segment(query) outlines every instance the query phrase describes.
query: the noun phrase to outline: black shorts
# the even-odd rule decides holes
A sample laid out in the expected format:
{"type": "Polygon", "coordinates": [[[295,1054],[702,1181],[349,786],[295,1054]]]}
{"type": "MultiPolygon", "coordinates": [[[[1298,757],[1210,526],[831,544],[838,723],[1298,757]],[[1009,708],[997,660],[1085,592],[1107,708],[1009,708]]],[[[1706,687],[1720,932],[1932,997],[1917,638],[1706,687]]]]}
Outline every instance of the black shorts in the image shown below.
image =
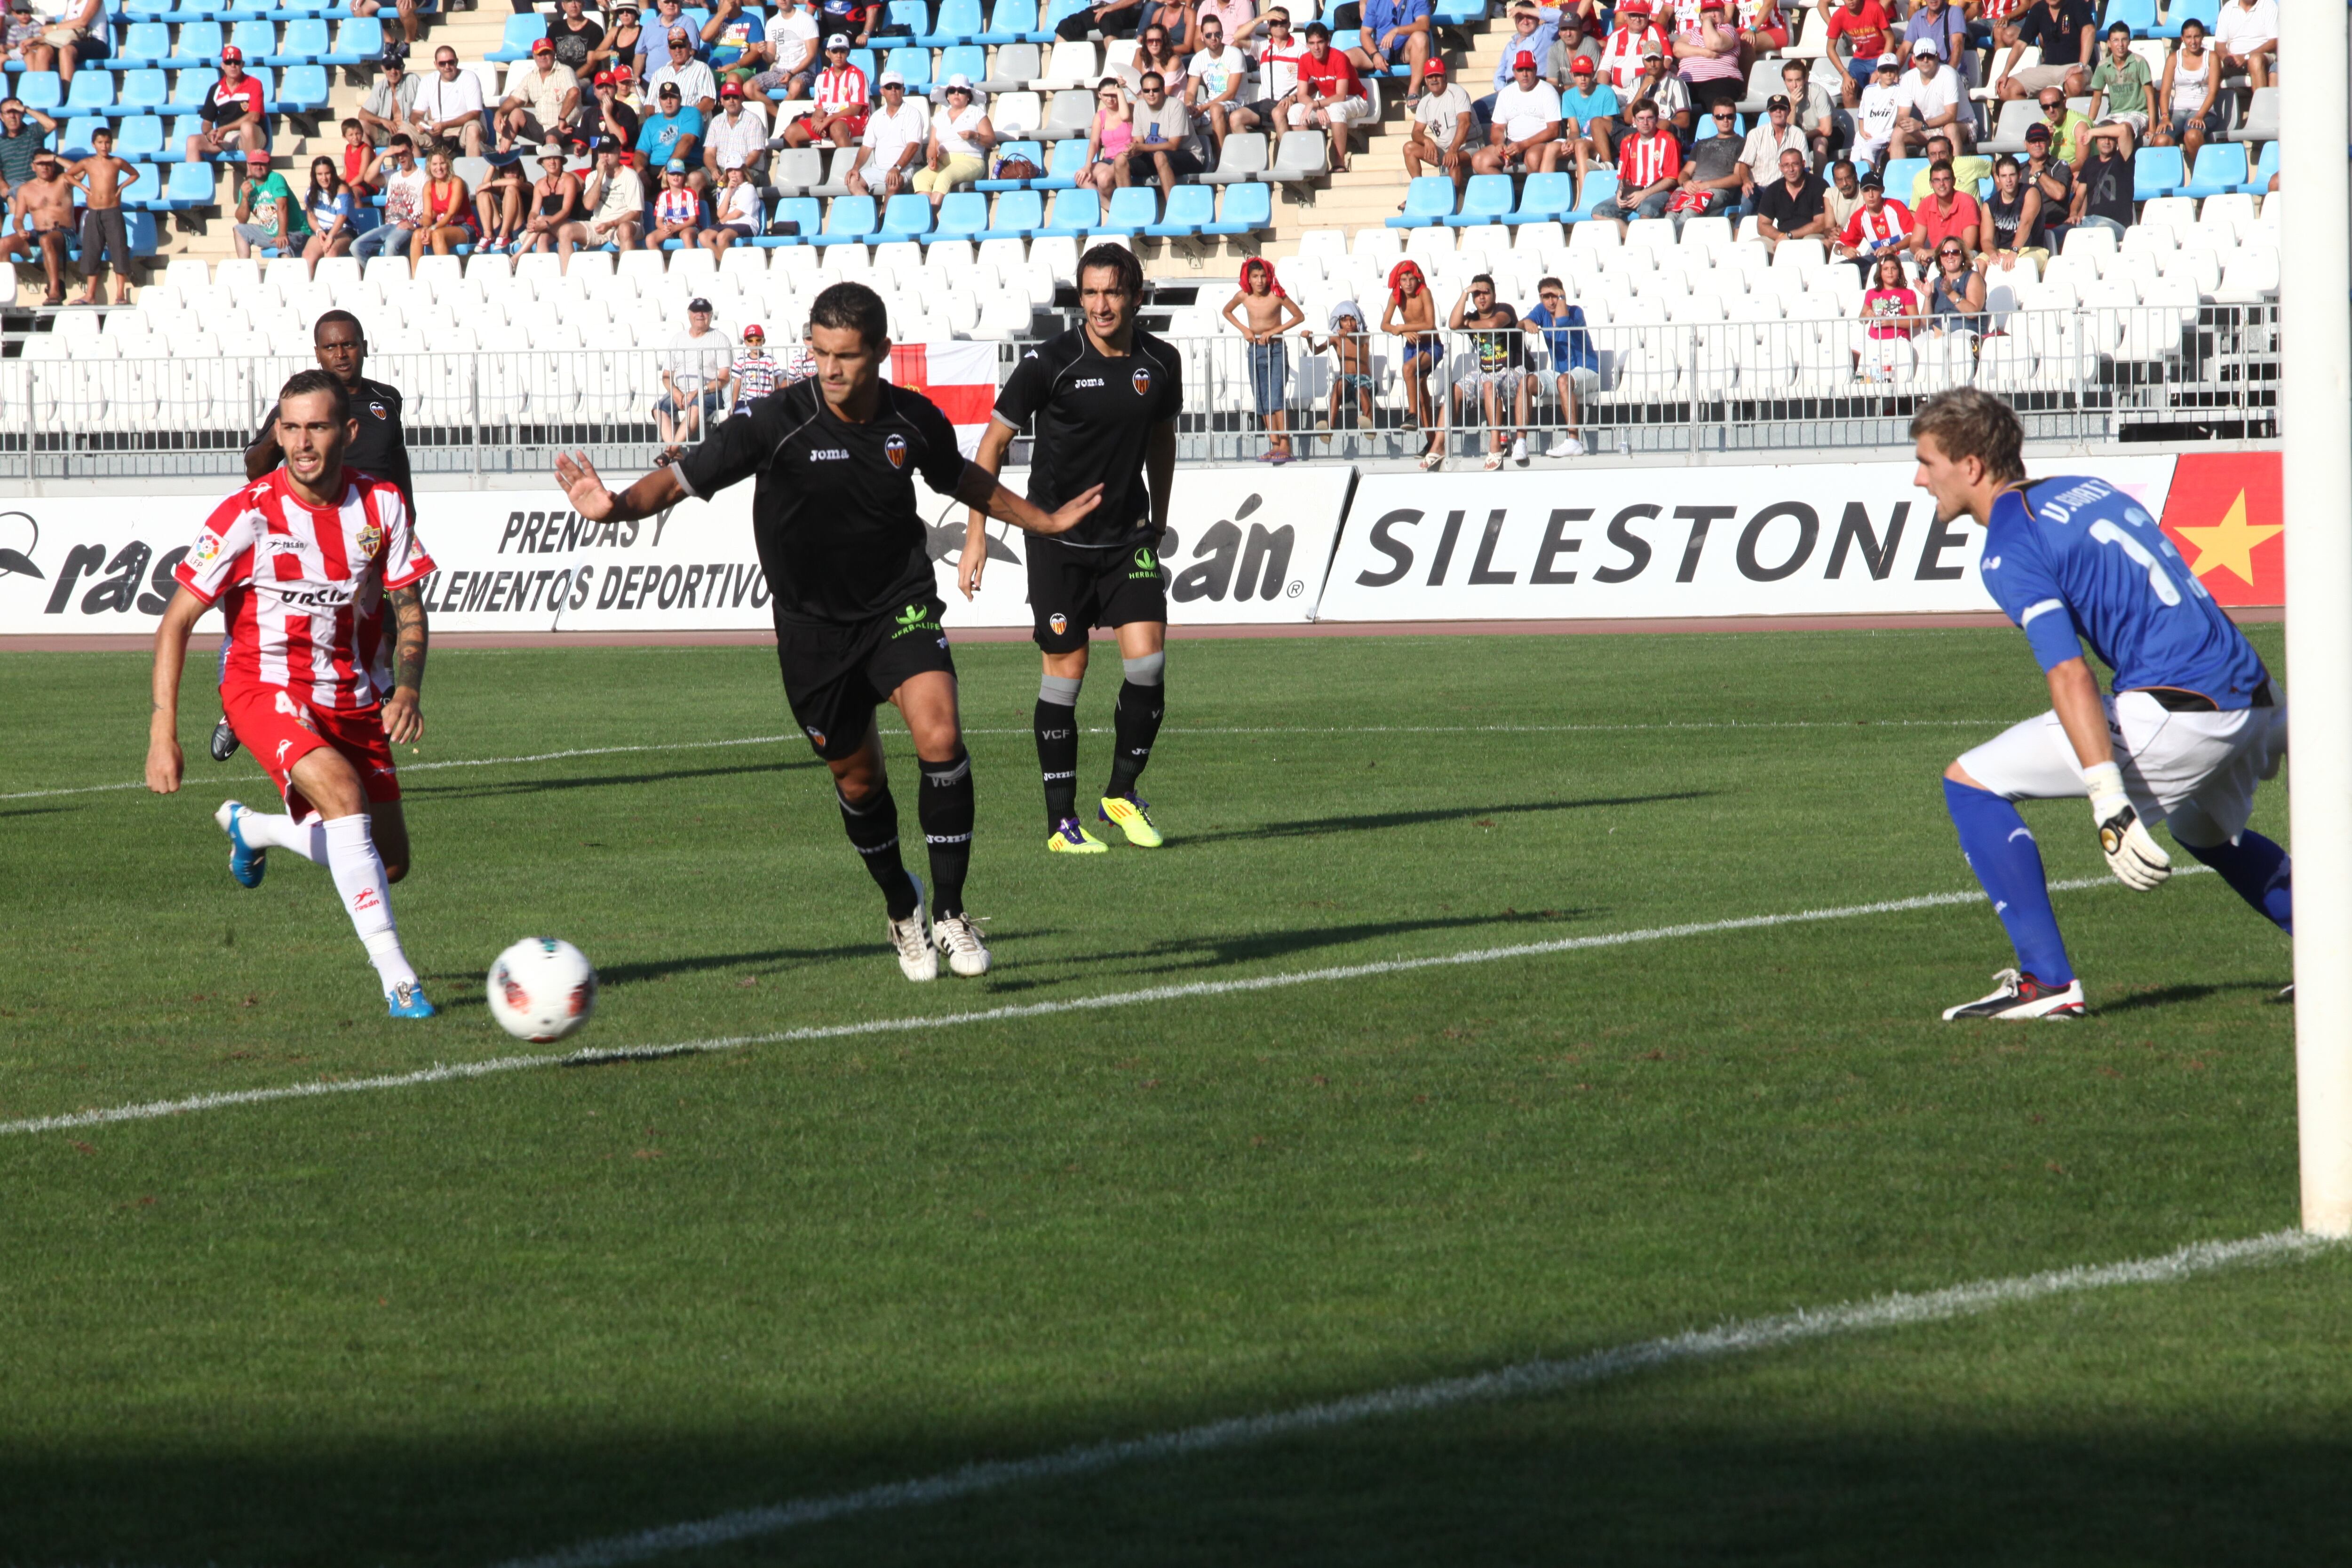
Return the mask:
{"type": "Polygon", "coordinates": [[[1152,546],[1137,546],[1130,549],[1083,549],[1049,537],[1030,539],[1026,567],[1035,642],[1045,653],[1066,653],[1086,647],[1092,626],[1115,627],[1135,622],[1166,622],[1167,615],[1163,568],[1152,546]]]}
{"type": "Polygon", "coordinates": [[[777,621],[778,661],[789,706],[819,755],[834,762],[854,755],[865,741],[875,710],[910,677],[934,670],[955,675],[949,643],[940,624],[945,607],[935,595],[905,605],[898,613],[853,626],[777,621]]]}

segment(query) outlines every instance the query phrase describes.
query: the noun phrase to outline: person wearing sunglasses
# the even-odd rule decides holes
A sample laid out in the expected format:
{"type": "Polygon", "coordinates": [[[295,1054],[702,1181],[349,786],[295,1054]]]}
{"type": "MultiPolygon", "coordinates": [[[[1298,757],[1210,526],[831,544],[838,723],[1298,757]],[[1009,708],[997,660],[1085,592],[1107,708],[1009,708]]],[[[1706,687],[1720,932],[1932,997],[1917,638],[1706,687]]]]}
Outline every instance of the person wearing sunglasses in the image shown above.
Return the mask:
{"type": "Polygon", "coordinates": [[[1940,243],[1925,282],[1926,312],[1930,329],[1939,334],[1956,331],[1980,332],[1985,322],[1987,289],[1984,274],[1971,266],[1968,251],[1958,238],[1948,238],[1940,243]]]}
{"type": "Polygon", "coordinates": [[[1263,127],[1271,130],[1280,124],[1279,104],[1297,89],[1299,79],[1298,65],[1307,53],[1304,39],[1292,32],[1288,12],[1280,5],[1271,7],[1241,27],[1232,37],[1234,45],[1251,54],[1250,35],[1262,31],[1265,36],[1253,53],[1259,68],[1257,89],[1261,97],[1234,108],[1227,116],[1230,130],[1246,132],[1263,127]]]}
{"type": "Polygon", "coordinates": [[[1122,89],[1114,81],[1106,81],[1097,89],[1097,110],[1090,123],[1088,134],[1088,165],[1080,184],[1097,188],[1106,203],[1121,182],[1119,176],[1136,133],[1122,89]]]}

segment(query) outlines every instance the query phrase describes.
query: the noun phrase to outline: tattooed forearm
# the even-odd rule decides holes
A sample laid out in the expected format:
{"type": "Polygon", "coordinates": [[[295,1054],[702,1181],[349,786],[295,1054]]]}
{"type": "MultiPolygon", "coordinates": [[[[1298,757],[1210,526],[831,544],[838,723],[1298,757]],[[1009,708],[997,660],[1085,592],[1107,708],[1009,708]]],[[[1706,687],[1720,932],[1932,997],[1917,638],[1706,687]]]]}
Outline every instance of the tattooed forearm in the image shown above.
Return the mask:
{"type": "Polygon", "coordinates": [[[389,596],[395,616],[395,688],[421,689],[429,637],[421,585],[413,585],[394,591],[389,596]]]}

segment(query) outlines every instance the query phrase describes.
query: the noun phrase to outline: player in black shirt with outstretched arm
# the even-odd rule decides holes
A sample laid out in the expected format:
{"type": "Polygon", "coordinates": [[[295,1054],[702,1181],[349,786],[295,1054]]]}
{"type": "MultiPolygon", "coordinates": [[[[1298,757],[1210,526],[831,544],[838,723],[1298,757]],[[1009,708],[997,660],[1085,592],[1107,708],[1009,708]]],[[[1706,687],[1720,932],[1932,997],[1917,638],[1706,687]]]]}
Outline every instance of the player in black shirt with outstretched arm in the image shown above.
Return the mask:
{"type": "Polygon", "coordinates": [[[640,519],[756,476],[753,519],[757,549],[772,593],[782,679],[793,714],[833,773],[847,834],[886,898],[889,939],[908,979],[934,979],[940,953],[959,976],[986,973],[991,958],[963,905],[975,807],[970,760],[961,740],[955,675],[913,479],[1037,535],[1066,532],[1097,506],[1100,486],[1076,494],[1050,514],[1012,493],[959,454],[952,426],[925,396],[882,382],[878,372],[888,349],[886,309],[877,293],[855,282],[827,287],[812,305],[807,344],[817,371],[719,425],[700,446],[614,496],[583,455],[557,459],[556,475],[574,508],[589,521],[640,519]],[[923,777],[918,814],[929,846],[933,919],[927,923],[924,886],[904,868],[874,710],[885,699],[898,706],[912,737],[923,777]]]}
{"type": "MultiPolygon", "coordinates": [[[[1076,706],[1087,664],[1089,628],[1115,628],[1125,670],[1115,710],[1115,756],[1097,816],[1120,826],[1132,845],[1152,848],[1164,841],[1135,788],[1150,754],[1164,710],[1166,595],[1158,546],[1167,526],[1182,395],[1180,357],[1171,345],[1134,326],[1143,288],[1140,266],[1128,248],[1104,244],[1087,250],[1077,268],[1083,325],[1028,350],[1002,390],[974,461],[996,474],[1018,429],[1035,419],[1028,498],[1041,508],[1055,507],[1089,485],[1103,489],[1103,504],[1092,518],[1065,536],[1030,542],[1027,561],[1029,595],[1044,670],[1034,720],[1053,853],[1106,853],[1077,816],[1076,706]]],[[[958,584],[969,598],[982,580],[986,552],[982,515],[975,510],[969,519],[958,584]]]]}

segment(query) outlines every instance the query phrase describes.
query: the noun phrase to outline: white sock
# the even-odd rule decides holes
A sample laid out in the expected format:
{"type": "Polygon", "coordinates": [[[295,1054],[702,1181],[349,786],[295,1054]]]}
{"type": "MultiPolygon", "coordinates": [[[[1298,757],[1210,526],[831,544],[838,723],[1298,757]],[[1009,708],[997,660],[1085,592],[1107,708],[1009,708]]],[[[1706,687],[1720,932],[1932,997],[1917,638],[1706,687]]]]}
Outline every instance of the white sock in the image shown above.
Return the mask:
{"type": "Polygon", "coordinates": [[[389,887],[383,863],[370,834],[368,817],[362,813],[322,822],[320,826],[324,846],[324,857],[352,923],[387,993],[399,983],[415,983],[417,977],[402,949],[389,900],[389,887]]]}
{"type": "Polygon", "coordinates": [[[314,812],[299,824],[289,815],[266,815],[248,811],[239,826],[248,843],[260,847],[283,848],[318,864],[327,864],[328,851],[321,818],[314,812]]]}

